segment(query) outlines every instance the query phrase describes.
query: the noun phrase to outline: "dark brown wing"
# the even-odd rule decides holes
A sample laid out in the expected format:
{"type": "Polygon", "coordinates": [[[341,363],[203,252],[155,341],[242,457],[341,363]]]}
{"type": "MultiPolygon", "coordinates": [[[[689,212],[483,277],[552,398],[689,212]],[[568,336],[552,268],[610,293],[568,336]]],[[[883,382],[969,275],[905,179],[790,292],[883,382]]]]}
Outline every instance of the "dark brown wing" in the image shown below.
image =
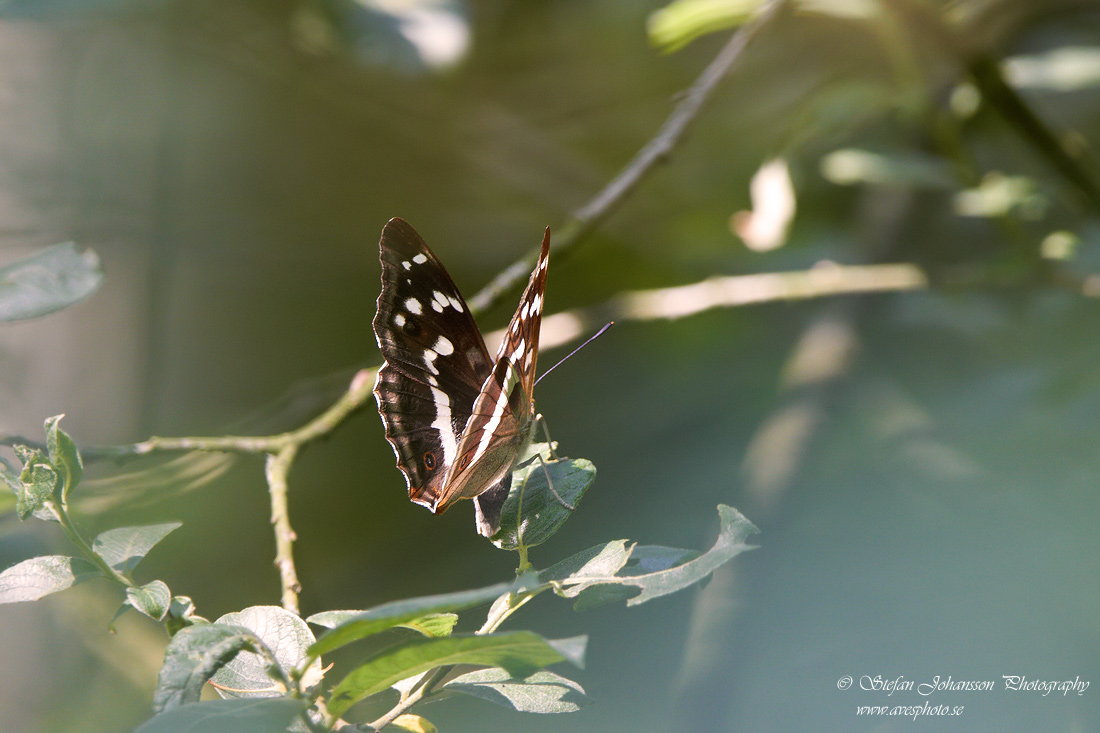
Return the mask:
{"type": "Polygon", "coordinates": [[[484,341],[461,294],[442,265],[412,227],[397,217],[385,225],[380,242],[382,285],[373,328],[385,361],[380,369],[374,390],[387,438],[394,448],[399,468],[406,477],[410,499],[435,511],[448,471],[457,454],[457,445],[485,380],[491,372],[491,363],[484,341]]]}

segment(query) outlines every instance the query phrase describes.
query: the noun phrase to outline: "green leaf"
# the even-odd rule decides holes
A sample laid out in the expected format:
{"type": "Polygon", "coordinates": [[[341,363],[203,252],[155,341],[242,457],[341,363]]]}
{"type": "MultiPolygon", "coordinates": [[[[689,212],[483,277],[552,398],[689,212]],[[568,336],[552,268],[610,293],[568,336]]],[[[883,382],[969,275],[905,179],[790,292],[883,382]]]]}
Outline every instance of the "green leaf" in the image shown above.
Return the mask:
{"type": "Polygon", "coordinates": [[[603,578],[614,575],[626,565],[631,556],[631,550],[626,547],[626,540],[617,540],[587,549],[559,562],[538,574],[541,582],[560,582],[568,579],[578,581],[587,578],[603,578]]]}
{"type": "Polygon", "coordinates": [[[168,609],[168,617],[166,621],[166,626],[170,635],[175,635],[179,630],[198,623],[209,623],[209,621],[195,613],[195,605],[190,597],[181,595],[173,597],[168,609]]]}
{"type": "Polygon", "coordinates": [[[59,428],[59,422],[65,416],[61,414],[47,419],[44,426],[47,438],[47,448],[51,462],[56,468],[62,479],[60,490],[60,495],[63,501],[67,496],[69,491],[78,484],[82,477],[83,466],[81,457],[75,444],[69,435],[59,428]]]}
{"type": "Polygon", "coordinates": [[[67,588],[86,579],[99,576],[99,571],[90,563],[81,559],[64,556],[41,556],[27,560],[0,572],[0,603],[11,603],[37,600],[44,596],[67,588]]]}
{"type": "Polygon", "coordinates": [[[582,611],[619,601],[626,601],[639,595],[640,589],[636,586],[621,584],[601,584],[582,587],[581,591],[576,597],[573,608],[577,611],[582,611]]]}
{"type": "Polygon", "coordinates": [[[55,245],[0,269],[0,321],[11,321],[41,316],[61,309],[85,299],[97,290],[103,278],[98,256],[90,249],[81,254],[77,252],[75,244],[71,242],[55,245]]]}
{"type": "Polygon", "coordinates": [[[197,624],[181,630],[172,637],[165,652],[165,660],[159,673],[157,688],[153,696],[152,707],[156,713],[198,701],[203,685],[222,667],[244,650],[263,654],[273,662],[275,658],[259,638],[247,628],[218,624],[197,624]]]}
{"type": "Polygon", "coordinates": [[[713,547],[705,553],[694,559],[680,565],[656,572],[628,577],[628,581],[641,587],[642,593],[628,601],[628,606],[638,605],[654,598],[673,593],[703,580],[719,567],[743,551],[755,548],[745,543],[746,537],[759,531],[753,524],[734,508],[724,505],[719,505],[720,528],[719,535],[713,547]]]}
{"type": "Polygon", "coordinates": [[[627,605],[633,606],[661,596],[676,592],[705,579],[716,569],[741,552],[753,548],[744,542],[750,534],[757,532],[757,528],[735,509],[719,504],[720,532],[714,546],[705,553],[692,557],[693,552],[655,546],[634,547],[638,554],[633,568],[628,564],[618,574],[601,578],[595,574],[562,579],[556,592],[565,597],[577,596],[576,609],[580,610],[627,598],[627,605]]]}
{"type": "Polygon", "coordinates": [[[392,721],[391,725],[411,733],[437,733],[438,730],[436,726],[426,719],[418,715],[405,713],[399,716],[392,721]]]}
{"type": "MultiPolygon", "coordinates": [[[[416,631],[426,636],[434,637],[450,635],[458,619],[457,613],[433,613],[394,625],[416,631]]],[[[310,623],[327,628],[333,628],[365,613],[361,610],[344,610],[342,611],[332,611],[315,614],[306,620],[310,623]]]]}
{"type": "Polygon", "coordinates": [[[217,700],[198,702],[171,709],[156,716],[136,729],[134,733],[284,733],[290,725],[305,709],[304,701],[281,698],[277,699],[251,699],[217,700]]]}
{"type": "Polygon", "coordinates": [[[18,446],[21,450],[17,451],[25,464],[18,478],[18,485],[16,493],[16,510],[20,519],[25,519],[32,514],[37,514],[45,509],[45,502],[52,498],[59,482],[57,471],[41,452],[28,449],[18,446]]]}
{"type": "Polygon", "coordinates": [[[453,613],[440,613],[436,614],[430,614],[399,625],[401,627],[410,629],[418,632],[425,636],[434,638],[450,636],[458,620],[458,615],[453,613]]]}
{"type": "Polygon", "coordinates": [[[446,683],[444,689],[465,693],[517,711],[543,714],[573,712],[590,702],[581,686],[575,682],[549,671],[539,671],[525,678],[515,678],[504,669],[492,668],[479,670],[462,675],[446,683]]]}
{"type": "Polygon", "coordinates": [[[151,549],[172,531],[181,526],[180,522],[171,522],[162,524],[124,527],[107,530],[96,537],[92,546],[94,551],[113,568],[122,573],[130,573],[151,549]]]}
{"type": "MultiPolygon", "coordinates": [[[[285,690],[282,680],[287,678],[291,670],[303,666],[307,659],[307,649],[315,642],[314,635],[303,620],[279,606],[253,606],[238,612],[226,614],[215,621],[215,625],[224,625],[247,628],[260,639],[278,663],[281,673],[272,674],[270,658],[245,650],[218,671],[211,680],[221,697],[270,697],[282,695],[285,690]]],[[[307,687],[319,680],[321,675],[320,663],[315,661],[303,678],[303,685],[307,687]]]]}
{"type": "Polygon", "coordinates": [[[526,677],[541,668],[571,658],[561,653],[563,648],[575,660],[578,642],[567,640],[556,645],[529,630],[504,633],[480,635],[457,635],[444,638],[416,640],[398,647],[384,650],[347,675],[335,688],[329,702],[329,711],[335,715],[340,715],[359,700],[385,690],[398,681],[443,665],[468,664],[502,667],[515,676],[526,677]]]}
{"type": "MultiPolygon", "coordinates": [[[[544,457],[545,465],[537,459],[513,473],[511,489],[501,511],[501,526],[491,540],[499,549],[518,550],[521,543],[528,548],[539,545],[551,537],[569,517],[572,511],[562,504],[562,501],[576,508],[597,474],[594,465],[586,459],[569,459],[549,460],[544,457]],[[546,481],[549,473],[554,492],[546,481]]],[[[548,453],[546,443],[531,448],[543,448],[548,453]]]]}
{"type": "Polygon", "coordinates": [[[323,635],[309,650],[310,655],[316,657],[389,628],[421,618],[430,614],[459,611],[489,602],[504,594],[525,589],[531,584],[529,578],[520,578],[510,583],[502,583],[478,589],[416,598],[392,602],[346,617],[347,611],[333,611],[316,614],[307,618],[307,622],[325,626],[335,621],[339,624],[323,635]]]}
{"type": "Polygon", "coordinates": [[[698,551],[654,545],[637,545],[630,551],[628,560],[620,575],[628,576],[643,575],[668,569],[682,564],[700,556],[698,551]]]}
{"type": "Polygon", "coordinates": [[[853,148],[833,150],[821,158],[819,168],[823,177],[837,185],[868,184],[906,189],[915,188],[954,190],[956,186],[954,175],[950,165],[943,159],[927,154],[908,151],[901,152],[891,151],[882,152],[853,148]]]}
{"type": "Polygon", "coordinates": [[[678,50],[700,36],[736,27],[748,21],[763,4],[763,0],[676,0],[651,14],[646,25],[651,43],[667,52],[678,50]]]}
{"type": "Polygon", "coordinates": [[[171,602],[171,593],[167,585],[158,579],[138,588],[130,587],[126,589],[127,599],[126,603],[156,621],[161,621],[167,613],[171,602]]]}

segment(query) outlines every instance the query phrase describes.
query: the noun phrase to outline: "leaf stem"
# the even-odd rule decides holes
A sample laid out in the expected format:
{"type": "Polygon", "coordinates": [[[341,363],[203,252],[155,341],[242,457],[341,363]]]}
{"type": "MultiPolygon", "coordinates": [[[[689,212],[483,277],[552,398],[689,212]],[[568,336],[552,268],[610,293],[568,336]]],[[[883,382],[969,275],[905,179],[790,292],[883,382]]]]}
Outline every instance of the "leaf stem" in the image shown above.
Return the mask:
{"type": "Polygon", "coordinates": [[[92,547],[76,528],[66,508],[62,502],[50,499],[44,504],[57,519],[67,537],[79,550],[84,557],[91,562],[110,580],[126,588],[136,587],[132,580],[112,567],[100,556],[96,553],[92,547]]]}

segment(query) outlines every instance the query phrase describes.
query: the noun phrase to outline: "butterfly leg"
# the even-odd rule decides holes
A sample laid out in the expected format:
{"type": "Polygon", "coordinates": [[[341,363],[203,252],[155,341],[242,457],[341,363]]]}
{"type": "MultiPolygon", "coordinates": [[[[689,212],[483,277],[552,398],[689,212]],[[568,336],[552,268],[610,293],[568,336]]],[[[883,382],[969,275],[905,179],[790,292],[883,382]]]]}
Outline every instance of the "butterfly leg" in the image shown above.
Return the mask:
{"type": "Polygon", "coordinates": [[[539,461],[547,481],[548,487],[559,503],[565,508],[570,511],[575,511],[575,506],[568,503],[561,498],[554,488],[548,469],[545,462],[540,454],[536,454],[536,457],[539,461]]]}
{"type": "Polygon", "coordinates": [[[550,449],[551,458],[555,460],[560,460],[560,456],[557,454],[556,449],[548,431],[548,426],[544,417],[541,413],[536,415],[536,420],[541,424],[545,438],[550,449]]]}

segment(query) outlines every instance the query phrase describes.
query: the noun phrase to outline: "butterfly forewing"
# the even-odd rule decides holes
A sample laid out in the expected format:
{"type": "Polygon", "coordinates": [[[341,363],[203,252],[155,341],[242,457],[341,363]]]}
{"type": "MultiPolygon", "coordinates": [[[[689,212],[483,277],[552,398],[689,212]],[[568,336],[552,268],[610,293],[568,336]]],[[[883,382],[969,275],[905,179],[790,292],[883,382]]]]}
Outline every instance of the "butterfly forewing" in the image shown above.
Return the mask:
{"type": "Polygon", "coordinates": [[[402,220],[394,218],[384,227],[380,243],[383,283],[373,327],[385,361],[379,372],[374,390],[389,441],[396,452],[399,467],[406,476],[410,498],[435,510],[449,466],[454,462],[458,441],[485,379],[492,369],[485,343],[462,297],[448,274],[413,228],[402,220]]]}

